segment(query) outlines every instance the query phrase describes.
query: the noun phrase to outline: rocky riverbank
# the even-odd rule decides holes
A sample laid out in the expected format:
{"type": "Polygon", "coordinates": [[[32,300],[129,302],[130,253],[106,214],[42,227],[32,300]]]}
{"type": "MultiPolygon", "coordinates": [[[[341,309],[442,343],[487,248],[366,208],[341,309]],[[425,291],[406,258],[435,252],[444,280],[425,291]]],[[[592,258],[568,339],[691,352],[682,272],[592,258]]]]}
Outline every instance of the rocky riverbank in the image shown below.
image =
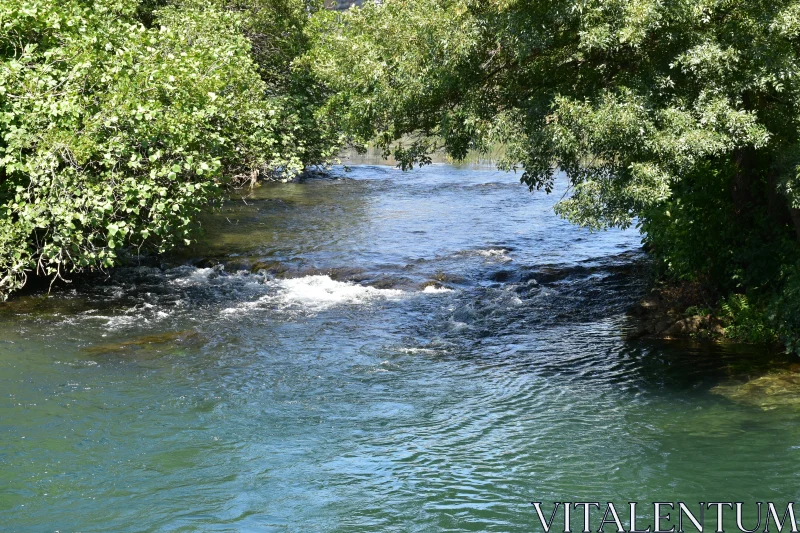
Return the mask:
{"type": "Polygon", "coordinates": [[[733,295],[723,299],[705,290],[701,284],[685,282],[680,284],[658,284],[630,310],[631,325],[628,338],[687,339],[725,343],[763,345],[777,352],[785,351],[779,333],[768,324],[761,311],[753,309],[745,296],[733,295]]]}
{"type": "Polygon", "coordinates": [[[726,322],[724,318],[715,315],[709,302],[714,300],[697,284],[686,283],[679,285],[657,285],[630,311],[633,326],[628,334],[629,338],[650,338],[667,339],[690,338],[701,340],[722,341],[726,340],[726,322]]]}

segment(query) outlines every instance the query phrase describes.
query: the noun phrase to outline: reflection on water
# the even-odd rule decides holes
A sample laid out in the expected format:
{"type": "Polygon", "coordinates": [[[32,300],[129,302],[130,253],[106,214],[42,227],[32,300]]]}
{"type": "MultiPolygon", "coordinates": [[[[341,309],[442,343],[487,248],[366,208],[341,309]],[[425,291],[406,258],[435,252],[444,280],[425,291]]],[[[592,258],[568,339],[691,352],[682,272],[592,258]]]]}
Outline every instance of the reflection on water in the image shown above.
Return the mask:
{"type": "Polygon", "coordinates": [[[634,231],[588,233],[554,217],[551,204],[560,196],[530,195],[514,176],[490,170],[436,165],[406,174],[384,167],[360,167],[331,179],[262,187],[206,218],[203,242],[169,259],[162,268],[140,266],[116,270],[107,278],[83,278],[48,298],[28,296],[0,306],[0,521],[8,531],[532,531],[538,523],[529,501],[787,501],[799,496],[795,476],[800,440],[797,405],[792,401],[761,401],[795,397],[791,361],[753,351],[674,342],[625,342],[626,310],[646,288],[647,266],[634,231]]]}

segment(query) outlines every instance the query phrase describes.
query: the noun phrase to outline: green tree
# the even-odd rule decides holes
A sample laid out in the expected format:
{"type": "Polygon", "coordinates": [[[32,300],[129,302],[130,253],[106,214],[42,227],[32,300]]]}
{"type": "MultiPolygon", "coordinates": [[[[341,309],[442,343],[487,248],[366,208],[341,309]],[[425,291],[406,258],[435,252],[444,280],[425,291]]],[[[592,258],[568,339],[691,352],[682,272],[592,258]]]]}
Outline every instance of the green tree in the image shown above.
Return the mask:
{"type": "MultiPolygon", "coordinates": [[[[278,26],[262,25],[243,7],[215,1],[164,2],[157,0],[10,0],[0,3],[0,298],[22,285],[31,271],[56,277],[73,270],[109,267],[118,263],[123,254],[147,250],[160,252],[190,239],[196,214],[221,194],[227,185],[244,182],[260,175],[287,177],[327,158],[335,147],[309,127],[315,101],[305,98],[314,85],[300,86],[307,73],[294,73],[289,67],[293,55],[303,48],[302,26],[291,34],[278,26]],[[275,49],[262,46],[267,37],[254,37],[256,26],[264,33],[276,32],[275,49]]],[[[300,26],[303,0],[276,1],[268,5],[295,9],[300,26]]]]}
{"type": "Polygon", "coordinates": [[[340,133],[333,122],[320,119],[318,112],[325,102],[324,88],[307,65],[297,65],[295,60],[307,52],[311,44],[307,30],[310,15],[323,9],[323,0],[219,0],[220,7],[240,13],[242,18],[242,31],[251,43],[251,55],[266,86],[266,93],[271,100],[280,102],[282,108],[290,111],[281,123],[283,127],[281,134],[286,138],[294,139],[291,149],[305,165],[325,164],[336,156],[340,148],[340,133]]]}
{"type": "MultiPolygon", "coordinates": [[[[767,308],[770,302],[779,306],[769,316],[778,317],[785,304],[775,304],[799,260],[795,238],[800,236],[800,147],[798,134],[800,91],[800,1],[784,0],[387,0],[341,14],[320,13],[315,17],[314,47],[305,59],[331,88],[328,109],[357,145],[373,139],[388,152],[393,150],[404,167],[425,162],[430,151],[442,148],[455,158],[499,144],[505,148],[500,167],[521,171],[521,178],[531,189],[552,190],[557,168],[566,174],[571,191],[556,207],[569,220],[596,229],[628,226],[638,220],[665,277],[701,280],[720,293],[749,292],[767,308]]],[[[784,328],[787,337],[798,333],[784,328]]]]}

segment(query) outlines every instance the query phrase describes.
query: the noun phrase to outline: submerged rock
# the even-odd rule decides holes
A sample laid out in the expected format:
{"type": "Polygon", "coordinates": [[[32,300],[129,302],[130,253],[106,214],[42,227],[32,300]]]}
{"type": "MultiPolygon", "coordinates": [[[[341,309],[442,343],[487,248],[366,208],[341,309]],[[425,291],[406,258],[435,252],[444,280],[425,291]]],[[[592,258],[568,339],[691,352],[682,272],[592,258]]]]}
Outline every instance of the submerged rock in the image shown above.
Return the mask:
{"type": "Polygon", "coordinates": [[[712,393],[725,397],[736,402],[754,406],[767,410],[785,407],[800,408],[800,372],[793,370],[767,374],[740,384],[719,385],[711,389],[712,393]]]}
{"type": "Polygon", "coordinates": [[[516,272],[512,270],[500,270],[490,274],[487,278],[491,281],[499,283],[505,283],[513,280],[516,276],[516,272]]]}
{"type": "Polygon", "coordinates": [[[198,268],[214,268],[222,265],[222,261],[217,258],[204,258],[197,260],[193,265],[198,268]]]}
{"type": "Polygon", "coordinates": [[[337,267],[312,272],[310,275],[326,275],[335,281],[359,283],[370,279],[369,275],[365,273],[364,269],[355,267],[337,267]]]}
{"type": "Polygon", "coordinates": [[[76,297],[72,298],[54,297],[47,294],[40,295],[28,295],[16,296],[5,302],[0,302],[0,316],[6,315],[10,316],[25,315],[51,316],[66,315],[71,315],[86,311],[93,308],[93,304],[84,298],[76,297]]]}
{"type": "Polygon", "coordinates": [[[185,330],[174,332],[168,332],[141,336],[119,342],[114,342],[95,345],[83,349],[84,353],[93,356],[127,356],[148,353],[156,354],[168,352],[182,347],[202,345],[206,340],[204,336],[195,330],[185,330]]]}

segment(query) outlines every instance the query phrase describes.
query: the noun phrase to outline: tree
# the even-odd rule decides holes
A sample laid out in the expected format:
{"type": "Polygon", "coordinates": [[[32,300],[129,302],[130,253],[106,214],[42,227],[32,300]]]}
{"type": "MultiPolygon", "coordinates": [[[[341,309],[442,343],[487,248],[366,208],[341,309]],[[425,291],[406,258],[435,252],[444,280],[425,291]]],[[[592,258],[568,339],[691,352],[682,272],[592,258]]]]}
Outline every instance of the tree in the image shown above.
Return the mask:
{"type": "Polygon", "coordinates": [[[432,150],[441,148],[457,159],[497,144],[505,148],[500,167],[522,171],[521,178],[531,189],[552,190],[555,169],[563,170],[569,180],[570,194],[558,204],[557,211],[571,221],[596,229],[640,223],[664,274],[675,279],[698,279],[720,292],[752,292],[766,302],[796,282],[797,248],[794,240],[800,237],[799,121],[800,117],[800,2],[787,0],[388,0],[341,14],[320,13],[316,16],[313,49],[305,59],[331,88],[328,113],[339,117],[355,144],[373,139],[407,166],[422,163],[432,150]]]}
{"type": "MultiPolygon", "coordinates": [[[[197,213],[221,195],[226,186],[253,179],[258,175],[288,177],[325,158],[336,149],[329,137],[310,130],[309,123],[313,110],[313,83],[300,84],[306,74],[296,74],[287,66],[303,44],[302,28],[287,34],[283,28],[264,25],[244,8],[220,1],[191,0],[181,2],[121,0],[9,0],[0,4],[0,299],[23,284],[31,271],[56,277],[70,271],[113,266],[125,254],[148,250],[160,252],[191,239],[197,213]],[[267,42],[264,35],[256,39],[254,31],[276,32],[277,50],[252,45],[267,42]]],[[[300,13],[307,4],[302,0],[276,0],[269,3],[273,12],[280,7],[300,13]]]]}

